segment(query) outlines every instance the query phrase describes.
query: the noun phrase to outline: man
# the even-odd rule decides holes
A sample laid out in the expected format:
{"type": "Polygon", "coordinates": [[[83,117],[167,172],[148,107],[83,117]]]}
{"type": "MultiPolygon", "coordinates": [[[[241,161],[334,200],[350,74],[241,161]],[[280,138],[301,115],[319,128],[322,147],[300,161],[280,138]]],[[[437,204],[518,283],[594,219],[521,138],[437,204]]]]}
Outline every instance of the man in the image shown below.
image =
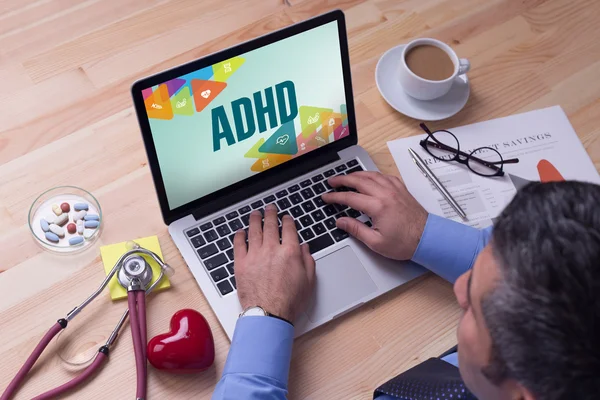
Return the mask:
{"type": "MultiPolygon", "coordinates": [[[[408,192],[399,179],[371,171],[330,178],[330,186],[354,188],[358,191],[331,192],[323,195],[325,202],[344,204],[366,213],[373,220],[373,229],[351,218],[339,218],[337,225],[378,253],[397,260],[411,259],[451,282],[463,313],[458,328],[458,359],[451,356],[445,360],[459,365],[461,378],[472,394],[454,389],[456,398],[540,400],[591,399],[600,397],[600,186],[574,182],[531,184],[518,193],[499,218],[494,228],[481,231],[427,213],[408,192]]],[[[242,316],[238,322],[222,378],[216,388],[213,399],[285,399],[293,337],[293,321],[304,310],[315,280],[315,263],[305,246],[299,246],[293,221],[285,218],[280,245],[275,208],[267,208],[262,229],[260,212],[251,216],[247,249],[243,231],[235,236],[235,265],[240,303],[245,310],[258,305],[275,316],[242,316]]],[[[382,385],[376,393],[377,399],[411,398],[403,395],[398,378],[382,385]]],[[[445,368],[456,369],[445,362],[436,359],[445,368]]]]}

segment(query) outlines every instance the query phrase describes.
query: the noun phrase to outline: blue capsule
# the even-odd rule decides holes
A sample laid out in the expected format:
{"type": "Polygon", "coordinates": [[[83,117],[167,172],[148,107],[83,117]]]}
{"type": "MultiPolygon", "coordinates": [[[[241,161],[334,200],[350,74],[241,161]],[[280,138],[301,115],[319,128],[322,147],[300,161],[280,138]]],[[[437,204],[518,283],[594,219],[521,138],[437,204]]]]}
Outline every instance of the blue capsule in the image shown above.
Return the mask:
{"type": "Polygon", "coordinates": [[[84,216],[84,220],[87,221],[99,221],[99,216],[95,214],[87,214],[84,216]]]}
{"type": "Polygon", "coordinates": [[[88,204],[86,203],[75,203],[73,206],[75,211],[88,210],[89,208],[88,204]]]}
{"type": "Polygon", "coordinates": [[[40,222],[41,229],[45,232],[48,232],[49,230],[49,224],[45,219],[41,219],[40,222]]]}
{"type": "Polygon", "coordinates": [[[92,228],[90,229],[98,228],[99,224],[99,221],[91,220],[89,221],[85,221],[84,223],[84,227],[87,228],[92,228]]]}
{"type": "Polygon", "coordinates": [[[69,243],[72,247],[73,246],[83,243],[84,239],[83,237],[79,236],[74,236],[69,239],[69,243]]]}
{"type": "Polygon", "coordinates": [[[59,236],[52,232],[45,232],[45,236],[47,240],[51,242],[58,243],[59,241],[59,236]]]}

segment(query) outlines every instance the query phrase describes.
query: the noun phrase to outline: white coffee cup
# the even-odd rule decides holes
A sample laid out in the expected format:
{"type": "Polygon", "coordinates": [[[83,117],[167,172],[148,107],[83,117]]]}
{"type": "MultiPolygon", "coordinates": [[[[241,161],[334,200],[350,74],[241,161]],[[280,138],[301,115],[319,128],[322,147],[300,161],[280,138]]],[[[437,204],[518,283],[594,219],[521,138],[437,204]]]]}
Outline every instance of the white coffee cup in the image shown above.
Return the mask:
{"type": "Polygon", "coordinates": [[[459,59],[457,55],[450,46],[438,40],[430,38],[420,38],[412,41],[405,46],[402,52],[399,69],[399,80],[402,87],[407,94],[419,100],[432,100],[440,97],[446,94],[452,86],[456,77],[469,71],[470,67],[470,62],[466,59],[459,59]],[[454,64],[454,71],[452,75],[446,79],[437,81],[425,79],[418,76],[410,70],[406,62],[406,55],[412,48],[422,45],[434,46],[444,50],[454,64]]]}

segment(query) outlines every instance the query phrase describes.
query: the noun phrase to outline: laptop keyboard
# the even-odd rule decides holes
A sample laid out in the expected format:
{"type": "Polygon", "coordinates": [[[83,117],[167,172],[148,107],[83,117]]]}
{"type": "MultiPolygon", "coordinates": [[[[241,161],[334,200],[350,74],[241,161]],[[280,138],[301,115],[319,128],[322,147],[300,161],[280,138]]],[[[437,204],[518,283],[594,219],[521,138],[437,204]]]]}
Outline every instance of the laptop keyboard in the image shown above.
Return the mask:
{"type": "MultiPolygon", "coordinates": [[[[336,227],[336,219],[346,216],[357,218],[363,215],[361,212],[340,204],[326,204],[321,197],[323,193],[334,191],[354,191],[354,189],[345,187],[334,189],[327,183],[327,178],[337,175],[347,174],[363,170],[356,159],[339,164],[326,171],[267,195],[261,200],[256,200],[228,213],[186,231],[188,239],[220,292],[223,296],[236,291],[233,250],[233,237],[240,228],[248,231],[250,213],[254,210],[260,210],[264,215],[264,209],[267,204],[274,203],[278,209],[278,218],[281,232],[281,221],[285,214],[292,216],[296,226],[300,243],[307,243],[312,254],[331,246],[338,242],[347,238],[348,234],[336,227]]],[[[364,222],[371,227],[370,220],[364,222]]]]}

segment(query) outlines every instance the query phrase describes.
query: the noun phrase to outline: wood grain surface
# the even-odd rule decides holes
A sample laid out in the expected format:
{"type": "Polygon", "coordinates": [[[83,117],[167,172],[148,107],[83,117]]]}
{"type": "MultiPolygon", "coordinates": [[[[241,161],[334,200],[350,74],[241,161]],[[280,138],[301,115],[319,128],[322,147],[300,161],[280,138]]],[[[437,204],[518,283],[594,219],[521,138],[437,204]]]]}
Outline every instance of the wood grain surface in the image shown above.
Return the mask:
{"type": "MultiPolygon", "coordinates": [[[[149,336],[167,330],[170,317],[179,308],[194,308],[205,315],[214,331],[217,353],[214,367],[200,375],[174,376],[149,369],[149,399],[208,399],[223,369],[230,344],[169,236],[162,219],[128,90],[134,80],[336,8],[346,11],[360,144],[368,150],[382,172],[399,175],[385,142],[418,133],[417,122],[394,111],[380,96],[373,78],[378,57],[393,46],[421,36],[435,37],[451,45],[461,57],[470,58],[472,91],[467,106],[453,118],[430,125],[448,128],[557,104],[562,106],[598,169],[600,165],[600,7],[598,0],[201,0],[0,0],[0,272],[0,371],[0,391],[4,389],[45,331],[89,294],[104,277],[98,246],[158,234],[165,258],[176,270],[171,290],[154,295],[149,302],[149,336]],[[105,213],[103,234],[93,249],[77,256],[61,257],[47,253],[34,243],[27,225],[27,210],[36,196],[49,187],[67,184],[83,187],[97,195],[105,213]]],[[[449,284],[429,274],[378,299],[344,317],[307,334],[296,341],[290,379],[290,399],[368,399],[378,384],[427,358],[441,353],[456,343],[455,330],[460,313],[449,284]]],[[[135,395],[135,370],[131,339],[127,331],[111,353],[109,364],[89,384],[67,398],[90,399],[130,399],[135,395]]],[[[68,329],[86,348],[103,342],[125,306],[103,294],[68,329]]],[[[54,353],[57,345],[51,345],[16,398],[28,399],[71,378],[75,372],[67,368],[54,353]]]]}

